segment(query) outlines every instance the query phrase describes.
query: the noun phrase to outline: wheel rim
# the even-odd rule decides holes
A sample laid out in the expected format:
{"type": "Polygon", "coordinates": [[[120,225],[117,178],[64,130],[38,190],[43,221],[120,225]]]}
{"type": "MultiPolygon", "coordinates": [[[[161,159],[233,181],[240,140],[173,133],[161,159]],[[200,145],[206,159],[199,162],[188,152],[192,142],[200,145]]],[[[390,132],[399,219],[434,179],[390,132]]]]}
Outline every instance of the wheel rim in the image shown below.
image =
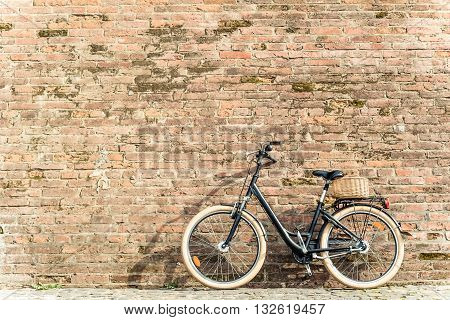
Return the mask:
{"type": "MultiPolygon", "coordinates": [[[[382,218],[375,214],[367,212],[350,212],[343,217],[338,221],[363,240],[362,247],[367,246],[362,252],[357,252],[336,257],[332,257],[335,253],[330,252],[330,257],[331,267],[342,276],[353,282],[366,283],[375,282],[387,275],[393,269],[398,256],[398,240],[392,227],[382,218]]],[[[327,247],[333,248],[340,247],[355,247],[358,245],[339,228],[332,226],[328,234],[327,241],[327,247]]]]}
{"type": "Polygon", "coordinates": [[[211,282],[220,283],[228,283],[235,282],[240,280],[252,271],[259,259],[260,251],[259,237],[256,230],[246,218],[242,217],[234,236],[228,248],[224,249],[220,247],[227,237],[234,221],[230,216],[230,212],[215,212],[205,217],[195,225],[189,235],[188,246],[190,263],[197,273],[203,278],[211,282]]]}

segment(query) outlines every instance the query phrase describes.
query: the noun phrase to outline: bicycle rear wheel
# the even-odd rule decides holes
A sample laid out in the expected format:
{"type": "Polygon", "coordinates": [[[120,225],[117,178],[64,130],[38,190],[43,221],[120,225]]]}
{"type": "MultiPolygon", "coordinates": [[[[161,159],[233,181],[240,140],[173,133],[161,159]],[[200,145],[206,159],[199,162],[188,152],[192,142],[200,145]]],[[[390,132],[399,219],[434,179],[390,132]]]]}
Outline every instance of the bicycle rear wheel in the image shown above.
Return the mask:
{"type": "Polygon", "coordinates": [[[220,289],[230,289],[239,287],[251,281],[259,271],[264,263],[266,252],[266,243],[264,232],[256,219],[246,212],[242,212],[241,220],[229,246],[224,249],[220,246],[227,238],[234,220],[230,216],[232,208],[228,206],[215,206],[204,210],[195,216],[188,225],[183,236],[182,248],[183,260],[189,272],[200,282],[209,287],[220,289]]]}
{"type": "MultiPolygon", "coordinates": [[[[404,243],[396,223],[385,213],[378,209],[367,206],[352,206],[339,211],[333,217],[364,241],[365,250],[339,254],[335,252],[323,253],[325,267],[338,281],[350,287],[361,289],[374,288],[383,285],[392,279],[401,267],[404,254],[404,243]]],[[[356,243],[338,227],[331,223],[327,223],[320,238],[320,248],[343,248],[356,247],[356,243]]]]}

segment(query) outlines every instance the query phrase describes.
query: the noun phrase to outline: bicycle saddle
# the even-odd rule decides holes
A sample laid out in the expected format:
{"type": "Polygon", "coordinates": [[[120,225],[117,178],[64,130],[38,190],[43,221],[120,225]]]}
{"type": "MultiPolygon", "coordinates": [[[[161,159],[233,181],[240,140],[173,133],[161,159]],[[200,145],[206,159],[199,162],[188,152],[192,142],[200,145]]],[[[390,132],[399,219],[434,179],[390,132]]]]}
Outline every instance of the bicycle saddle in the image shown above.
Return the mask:
{"type": "Polygon", "coordinates": [[[334,180],[340,178],[341,178],[345,175],[344,174],[342,171],[338,170],[328,171],[320,170],[316,170],[312,172],[313,175],[317,177],[321,177],[325,179],[326,180],[334,180]]]}

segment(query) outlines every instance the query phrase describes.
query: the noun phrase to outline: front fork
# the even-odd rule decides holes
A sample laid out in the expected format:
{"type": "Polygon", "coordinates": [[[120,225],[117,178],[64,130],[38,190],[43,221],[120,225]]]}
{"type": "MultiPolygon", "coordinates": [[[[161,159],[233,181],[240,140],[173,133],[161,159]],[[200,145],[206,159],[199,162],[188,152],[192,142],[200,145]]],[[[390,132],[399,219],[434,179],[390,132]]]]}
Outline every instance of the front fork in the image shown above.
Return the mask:
{"type": "Polygon", "coordinates": [[[246,205],[250,198],[249,196],[245,196],[242,202],[237,202],[235,203],[231,214],[231,218],[234,219],[234,222],[226,240],[222,243],[221,247],[224,249],[229,246],[229,244],[231,241],[235,233],[241,219],[241,213],[245,208],[246,205]]]}

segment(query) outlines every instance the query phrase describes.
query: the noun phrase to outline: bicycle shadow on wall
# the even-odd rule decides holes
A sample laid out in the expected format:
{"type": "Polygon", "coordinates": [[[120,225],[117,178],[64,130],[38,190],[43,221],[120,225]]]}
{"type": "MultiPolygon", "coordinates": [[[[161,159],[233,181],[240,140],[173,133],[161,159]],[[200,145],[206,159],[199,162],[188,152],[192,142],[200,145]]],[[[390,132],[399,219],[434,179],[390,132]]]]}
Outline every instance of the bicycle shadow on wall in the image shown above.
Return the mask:
{"type": "MultiPolygon", "coordinates": [[[[217,195],[233,185],[237,188],[241,187],[248,170],[244,169],[225,177],[224,172],[216,173],[214,180],[221,180],[220,184],[215,187],[198,201],[185,207],[182,214],[161,224],[157,225],[156,234],[152,235],[145,246],[140,246],[139,253],[145,255],[128,270],[127,287],[144,289],[154,287],[158,285],[171,289],[188,285],[198,286],[199,284],[192,279],[185,268],[181,258],[181,238],[185,227],[193,215],[212,203],[211,198],[219,200],[216,204],[228,201],[233,202],[237,200],[237,196],[218,199],[217,195]],[[167,236],[172,236],[177,241],[167,241],[167,236]],[[167,242],[176,243],[176,245],[166,246],[167,242]],[[182,230],[177,229],[182,221],[182,230]],[[152,281],[151,277],[155,277],[156,281],[152,281]]],[[[307,277],[302,266],[294,262],[291,252],[285,249],[280,238],[275,240],[269,247],[268,255],[265,265],[259,274],[248,286],[253,287],[279,287],[281,281],[284,285],[295,287],[300,286],[314,287],[325,282],[329,278],[329,274],[325,272],[321,265],[315,269],[314,277],[307,277]],[[288,284],[285,275],[289,272],[292,278],[292,270],[295,270],[295,279],[290,279],[288,284]]],[[[145,140],[145,135],[152,134],[160,134],[159,128],[145,128],[139,130],[140,143],[139,148],[139,156],[140,166],[146,163],[145,154],[151,150],[145,140]]],[[[280,212],[291,224],[300,218],[304,222],[309,216],[295,209],[290,209],[280,212]]],[[[267,219],[262,219],[269,237],[276,237],[267,219]]],[[[256,214],[260,212],[251,210],[256,214]]],[[[157,161],[156,157],[151,161],[157,161]]]]}
{"type": "Polygon", "coordinates": [[[189,219],[203,208],[208,203],[208,199],[215,196],[220,191],[236,182],[236,178],[242,178],[243,174],[247,174],[247,169],[234,174],[230,177],[226,178],[220,185],[216,187],[200,200],[194,204],[186,207],[181,215],[158,226],[157,229],[157,233],[150,238],[146,246],[140,248],[139,252],[146,255],[132,266],[128,273],[128,287],[141,288],[139,289],[154,287],[151,283],[146,283],[146,273],[155,271],[159,271],[163,274],[163,278],[160,284],[169,289],[179,287],[186,285],[190,277],[187,273],[182,263],[180,250],[182,233],[176,233],[180,236],[176,246],[170,246],[159,249],[163,241],[164,233],[158,232],[160,230],[170,229],[173,224],[178,223],[182,220],[185,220],[183,226],[187,224],[189,219]],[[163,270],[148,270],[161,263],[165,266],[163,270]]]}

